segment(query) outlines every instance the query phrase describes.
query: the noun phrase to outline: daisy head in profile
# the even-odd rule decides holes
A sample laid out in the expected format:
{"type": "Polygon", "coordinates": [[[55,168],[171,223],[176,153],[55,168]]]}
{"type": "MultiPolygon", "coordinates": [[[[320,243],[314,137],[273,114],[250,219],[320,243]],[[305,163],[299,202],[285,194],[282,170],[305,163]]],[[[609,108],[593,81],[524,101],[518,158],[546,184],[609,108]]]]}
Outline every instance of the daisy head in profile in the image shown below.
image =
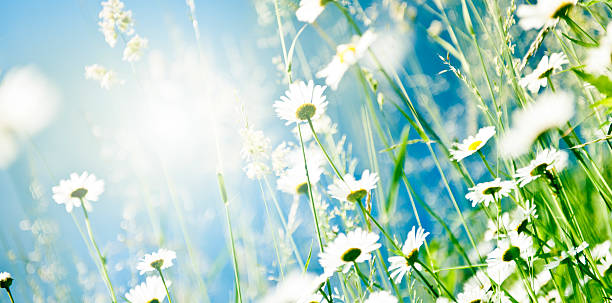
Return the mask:
{"type": "MultiPolygon", "coordinates": [[[[125,298],[132,303],[161,303],[165,301],[166,295],[166,291],[163,280],[158,276],[148,276],[146,281],[132,288],[129,292],[125,294],[125,298]]],[[[166,279],[166,285],[170,286],[171,282],[166,279]]]]}
{"type": "Polygon", "coordinates": [[[569,9],[577,3],[577,0],[540,0],[534,5],[526,5],[524,4],[519,6],[516,12],[517,15],[520,19],[519,24],[524,30],[537,29],[544,27],[548,27],[556,24],[559,18],[565,17],[569,9]]]}
{"type": "Polygon", "coordinates": [[[390,263],[389,269],[391,272],[391,276],[396,283],[400,283],[405,274],[409,272],[418,258],[419,249],[425,242],[425,238],[430,234],[420,227],[415,231],[414,225],[407,237],[406,241],[402,247],[402,252],[403,256],[393,256],[388,259],[390,263]]]}
{"type": "Polygon", "coordinates": [[[67,212],[71,212],[74,207],[80,207],[82,203],[87,211],[91,210],[91,206],[90,201],[97,201],[99,197],[104,191],[104,180],[98,180],[95,175],[84,172],[80,175],[73,172],[68,180],[61,180],[59,185],[52,188],[53,196],[54,201],[59,204],[64,204],[67,212]]]}
{"type": "Polygon", "coordinates": [[[319,302],[323,299],[322,295],[316,293],[320,286],[325,282],[326,278],[325,276],[319,276],[306,272],[291,272],[281,281],[259,302],[262,303],[286,303],[291,302],[304,303],[319,302]]]}
{"type": "Polygon", "coordinates": [[[376,173],[371,173],[366,168],[363,172],[360,180],[356,180],[354,176],[350,174],[345,175],[343,181],[338,178],[335,178],[333,183],[328,188],[328,192],[332,197],[341,201],[355,202],[360,201],[367,196],[372,189],[376,188],[376,185],[379,179],[376,173]]]}
{"type": "Polygon", "coordinates": [[[535,159],[530,162],[527,166],[518,169],[514,175],[514,178],[517,178],[517,182],[520,187],[522,187],[544,175],[547,175],[554,172],[559,172],[567,166],[568,158],[567,152],[557,150],[553,148],[554,149],[546,149],[538,153],[535,159]]]}
{"type": "Polygon", "coordinates": [[[326,84],[330,86],[332,90],[336,90],[345,72],[360,59],[362,58],[370,46],[376,39],[376,35],[372,30],[368,30],[359,37],[353,37],[353,43],[337,45],[336,54],[328,65],[316,74],[317,78],[326,78],[326,84]]]}
{"type": "Polygon", "coordinates": [[[512,190],[516,188],[514,181],[503,181],[499,178],[494,179],[496,180],[480,183],[473,187],[469,189],[469,193],[467,193],[465,197],[472,202],[472,208],[481,202],[487,208],[489,204],[509,195],[512,190]]]}
{"type": "Polygon", "coordinates": [[[280,97],[281,100],[276,101],[273,105],[278,116],[282,119],[287,121],[286,124],[297,123],[305,121],[318,119],[325,111],[327,105],[326,96],[323,94],[327,86],[314,85],[314,83],[311,79],[307,84],[303,81],[300,81],[290,84],[289,89],[285,92],[285,96],[280,97]]]}
{"type": "Polygon", "coordinates": [[[488,141],[488,140],[494,136],[496,132],[494,126],[488,126],[480,129],[475,136],[470,136],[462,141],[462,143],[454,143],[453,146],[454,148],[450,150],[453,160],[460,161],[465,158],[480,150],[488,141]]]}
{"type": "Polygon", "coordinates": [[[564,53],[554,53],[549,56],[544,55],[536,68],[529,74],[519,80],[519,85],[528,89],[532,93],[537,93],[541,87],[547,87],[549,77],[555,72],[562,71],[562,65],[570,63],[564,53]]]}
{"type": "Polygon", "coordinates": [[[523,261],[529,263],[535,254],[535,251],[533,247],[533,241],[530,236],[523,233],[520,234],[514,231],[512,231],[504,238],[499,241],[498,247],[489,254],[486,261],[488,266],[487,271],[493,281],[500,285],[516,270],[516,261],[523,261]]]}
{"type": "Polygon", "coordinates": [[[176,253],[174,251],[162,248],[155,252],[145,255],[138,264],[137,268],[140,272],[141,275],[151,271],[159,271],[170,267],[173,265],[173,261],[176,257],[176,253]]]}
{"type": "Polygon", "coordinates": [[[319,262],[324,269],[325,275],[330,276],[337,270],[342,267],[343,272],[347,272],[354,263],[358,263],[370,260],[371,256],[371,252],[379,248],[381,244],[377,242],[379,238],[377,234],[365,231],[359,228],[346,234],[341,233],[326,247],[323,252],[319,254],[319,262]]]}
{"type": "Polygon", "coordinates": [[[332,0],[301,0],[299,7],[296,12],[296,16],[299,21],[310,23],[313,23],[317,18],[324,10],[327,3],[332,0]]]}
{"type": "Polygon", "coordinates": [[[8,289],[12,285],[13,279],[10,273],[6,272],[1,272],[0,275],[0,288],[8,289]]]}

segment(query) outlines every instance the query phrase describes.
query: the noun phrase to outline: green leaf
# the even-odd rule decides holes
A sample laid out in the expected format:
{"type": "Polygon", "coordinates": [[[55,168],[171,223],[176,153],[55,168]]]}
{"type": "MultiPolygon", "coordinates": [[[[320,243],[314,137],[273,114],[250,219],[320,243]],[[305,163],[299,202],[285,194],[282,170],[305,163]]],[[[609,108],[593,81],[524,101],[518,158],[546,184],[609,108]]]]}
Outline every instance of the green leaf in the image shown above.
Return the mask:
{"type": "Polygon", "coordinates": [[[597,76],[583,71],[575,68],[571,69],[578,77],[594,86],[598,91],[608,97],[612,97],[612,81],[608,77],[603,75],[597,76]]]}
{"type": "Polygon", "coordinates": [[[386,213],[389,213],[395,203],[398,194],[398,190],[401,178],[404,176],[404,164],[406,156],[406,148],[410,131],[410,129],[407,125],[402,132],[401,138],[401,142],[399,146],[399,153],[396,158],[391,183],[387,197],[385,208],[386,213]]]}

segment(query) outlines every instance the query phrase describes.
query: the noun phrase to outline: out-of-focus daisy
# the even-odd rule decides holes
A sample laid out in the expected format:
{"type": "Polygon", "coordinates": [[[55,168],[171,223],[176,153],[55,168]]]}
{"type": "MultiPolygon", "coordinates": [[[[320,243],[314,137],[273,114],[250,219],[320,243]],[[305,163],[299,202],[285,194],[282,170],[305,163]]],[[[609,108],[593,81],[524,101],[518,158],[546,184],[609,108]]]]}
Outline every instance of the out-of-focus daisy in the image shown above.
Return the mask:
{"type": "Polygon", "coordinates": [[[562,70],[562,65],[570,63],[564,53],[554,53],[549,56],[544,55],[536,68],[529,74],[519,80],[519,85],[526,87],[529,91],[533,93],[537,93],[541,87],[546,87],[548,83],[547,78],[554,72],[562,70]]]}
{"type": "Polygon", "coordinates": [[[612,254],[610,250],[611,246],[611,242],[608,240],[605,241],[597,245],[591,250],[591,254],[594,260],[596,261],[601,259],[612,254]]]}
{"type": "Polygon", "coordinates": [[[612,63],[612,22],[610,22],[606,29],[606,33],[603,38],[601,38],[599,42],[599,46],[595,48],[590,48],[587,53],[585,71],[598,75],[602,75],[609,74],[612,63]]]}
{"type": "Polygon", "coordinates": [[[247,175],[251,179],[256,179],[261,178],[270,172],[270,169],[266,163],[269,157],[271,150],[270,143],[270,139],[266,137],[262,131],[255,130],[250,126],[246,126],[240,130],[240,136],[242,140],[242,144],[241,155],[244,161],[247,163],[244,169],[247,175]]]}
{"type": "Polygon", "coordinates": [[[128,41],[124,50],[123,55],[123,60],[130,62],[139,61],[142,56],[144,49],[148,47],[148,40],[139,36],[140,35],[135,35],[128,41]]]}
{"type": "Polygon", "coordinates": [[[475,136],[470,136],[461,143],[454,143],[453,146],[454,148],[450,150],[453,160],[460,161],[470,155],[471,155],[479,150],[487,143],[490,138],[494,136],[496,132],[494,126],[488,126],[480,129],[475,136]]]}
{"type": "Polygon", "coordinates": [[[488,302],[491,295],[488,291],[476,286],[470,285],[465,285],[463,292],[458,294],[456,300],[457,298],[457,303],[463,303],[484,302],[488,302]]]}
{"type": "Polygon", "coordinates": [[[0,288],[8,289],[12,284],[13,280],[13,279],[10,273],[6,272],[1,272],[0,275],[0,288]]]}
{"type": "Polygon", "coordinates": [[[371,252],[379,248],[381,244],[377,242],[379,238],[377,234],[365,231],[359,228],[346,234],[341,233],[325,248],[323,252],[319,254],[319,262],[324,269],[326,276],[332,275],[337,270],[342,267],[343,272],[347,272],[351,267],[354,262],[358,263],[370,260],[371,256],[371,252]]]}
{"type": "MultiPolygon", "coordinates": [[[[165,301],[166,295],[166,291],[162,279],[158,276],[148,276],[146,281],[132,288],[129,292],[125,294],[125,298],[132,303],[161,303],[165,301]]],[[[171,285],[171,281],[166,280],[166,284],[168,287],[171,285]]]]}
{"type": "Polygon", "coordinates": [[[99,17],[100,21],[98,23],[100,30],[104,35],[105,39],[109,46],[114,47],[116,44],[118,36],[117,30],[127,35],[131,35],[133,32],[133,28],[134,22],[132,18],[132,12],[128,10],[127,11],[123,10],[125,4],[119,0],[109,0],[101,2],[102,9],[99,13],[99,17]]]}
{"type": "Polygon", "coordinates": [[[372,293],[367,297],[369,298],[363,302],[365,303],[397,303],[398,299],[397,298],[386,291],[380,291],[372,293]]]}
{"type": "Polygon", "coordinates": [[[479,203],[483,203],[488,208],[489,203],[493,202],[509,195],[512,190],[515,189],[515,181],[503,181],[499,178],[494,179],[496,180],[480,183],[473,187],[469,189],[470,192],[466,194],[466,198],[472,202],[472,207],[474,207],[479,203]]]}
{"type": "MultiPolygon", "coordinates": [[[[281,144],[275,152],[277,157],[283,157],[284,159],[277,159],[278,162],[284,162],[275,164],[275,172],[278,176],[277,185],[278,189],[286,193],[296,195],[308,193],[306,170],[305,168],[303,155],[300,147],[293,144],[281,144]]],[[[320,180],[320,176],[323,174],[326,161],[320,149],[311,145],[305,148],[305,151],[308,169],[308,176],[312,186],[316,185],[320,180]]]]}
{"type": "Polygon", "coordinates": [[[516,12],[517,16],[520,18],[519,25],[525,30],[542,28],[544,26],[553,26],[558,20],[558,18],[564,16],[567,12],[567,10],[576,4],[578,0],[539,0],[536,5],[520,5],[516,12]]]}
{"type": "Polygon", "coordinates": [[[68,180],[61,180],[58,186],[54,186],[52,189],[54,199],[57,204],[65,204],[66,210],[67,212],[71,212],[74,207],[80,207],[82,202],[86,210],[91,211],[91,206],[90,201],[97,201],[99,197],[104,191],[104,180],[98,180],[95,175],[84,172],[80,175],[73,172],[68,180]]]}
{"type": "Polygon", "coordinates": [[[10,131],[0,126],[0,146],[2,146],[2,149],[0,149],[0,169],[7,167],[15,160],[18,154],[19,149],[16,141],[10,131]]]}
{"type": "Polygon", "coordinates": [[[368,30],[360,37],[353,37],[353,42],[348,44],[342,44],[337,46],[337,52],[330,63],[323,69],[316,73],[317,78],[326,78],[326,84],[330,86],[334,90],[336,90],[340,81],[347,70],[361,58],[362,58],[366,51],[376,38],[375,34],[372,30],[368,30]]]}
{"type": "MultiPolygon", "coordinates": [[[[337,126],[331,119],[328,115],[323,114],[317,119],[312,121],[313,127],[315,131],[317,136],[320,138],[325,135],[334,135],[337,131],[337,126]]],[[[302,138],[305,142],[310,140],[314,138],[312,131],[309,127],[302,127],[301,130],[302,138]]],[[[296,126],[293,130],[293,132],[299,139],[298,127],[300,126],[296,126]]]]}
{"type": "Polygon", "coordinates": [[[301,0],[300,5],[296,12],[296,16],[298,20],[304,22],[313,23],[316,19],[324,10],[325,6],[331,0],[301,0]]]}
{"type": "Polygon", "coordinates": [[[606,256],[600,260],[600,264],[596,264],[598,265],[596,266],[601,276],[604,276],[612,272],[612,255],[608,255],[606,256]]]}
{"type": "Polygon", "coordinates": [[[430,234],[420,227],[415,231],[414,225],[407,237],[402,249],[403,256],[393,256],[388,259],[390,263],[389,270],[395,283],[400,283],[406,273],[410,272],[412,266],[418,257],[419,248],[425,243],[425,238],[430,234]]]}
{"type": "Polygon", "coordinates": [[[543,133],[551,129],[562,127],[574,114],[574,110],[575,106],[573,98],[569,93],[560,91],[556,93],[546,93],[538,97],[534,103],[528,105],[524,108],[513,113],[513,126],[502,138],[498,147],[501,154],[506,157],[516,157],[527,153],[533,142],[543,133]]]}
{"type": "Polygon", "coordinates": [[[145,255],[137,265],[137,270],[139,270],[141,275],[145,274],[147,272],[159,270],[168,268],[173,265],[173,261],[176,257],[176,253],[174,251],[162,248],[155,252],[145,255]]]}
{"type": "Polygon", "coordinates": [[[279,100],[274,103],[274,107],[278,116],[282,119],[287,120],[286,124],[288,125],[294,122],[298,123],[309,120],[307,119],[315,120],[319,118],[325,111],[327,104],[326,97],[323,93],[327,86],[314,85],[314,81],[310,80],[307,85],[304,81],[295,82],[290,85],[288,90],[285,92],[285,96],[281,96],[279,100]]]}
{"type": "Polygon", "coordinates": [[[325,280],[325,278],[321,276],[317,276],[309,273],[292,272],[282,281],[259,302],[264,303],[303,303],[320,302],[322,298],[316,292],[321,285],[325,280]]]}
{"type": "Polygon", "coordinates": [[[567,166],[568,156],[566,152],[553,149],[545,149],[537,154],[536,158],[530,162],[530,164],[522,168],[518,169],[514,175],[514,178],[518,178],[517,183],[522,187],[538,178],[542,175],[548,172],[559,172],[567,166]]]}
{"type": "Polygon", "coordinates": [[[364,170],[360,180],[356,180],[351,174],[346,174],[343,181],[338,178],[335,178],[333,183],[328,187],[328,191],[331,196],[341,201],[345,201],[356,202],[366,197],[371,190],[375,188],[379,179],[376,173],[370,173],[369,170],[364,170]]]}
{"type": "Polygon", "coordinates": [[[510,232],[507,238],[501,239],[498,244],[498,247],[487,256],[487,272],[492,280],[500,286],[506,278],[515,271],[516,265],[515,261],[520,258],[529,264],[535,253],[532,240],[527,234],[519,234],[515,232],[510,232]]]}
{"type": "Polygon", "coordinates": [[[106,69],[105,67],[97,64],[93,64],[85,67],[85,75],[86,79],[91,79],[99,82],[100,86],[101,87],[108,90],[116,84],[121,84],[124,82],[117,79],[114,71],[106,69]]]}

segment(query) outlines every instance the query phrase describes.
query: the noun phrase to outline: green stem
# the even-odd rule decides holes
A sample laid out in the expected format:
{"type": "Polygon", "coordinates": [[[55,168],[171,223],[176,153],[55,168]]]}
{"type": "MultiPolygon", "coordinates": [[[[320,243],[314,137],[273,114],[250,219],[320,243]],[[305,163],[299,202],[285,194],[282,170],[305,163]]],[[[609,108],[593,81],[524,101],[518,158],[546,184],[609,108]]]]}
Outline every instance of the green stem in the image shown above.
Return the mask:
{"type": "Polygon", "coordinates": [[[9,288],[7,288],[9,287],[5,288],[7,292],[10,299],[11,303],[14,303],[14,300],[11,292],[9,288]]]}
{"type": "Polygon", "coordinates": [[[323,152],[327,160],[331,166],[338,177],[339,178],[343,181],[344,181],[342,174],[341,175],[339,171],[328,154],[326,150],[321,143],[315,130],[312,123],[311,119],[309,117],[308,122],[308,123],[315,139],[315,140],[323,152]]]}
{"type": "Polygon", "coordinates": [[[225,208],[226,218],[228,226],[228,229],[230,237],[231,248],[233,260],[234,270],[234,274],[236,290],[239,303],[243,302],[242,301],[241,287],[239,270],[236,253],[233,232],[229,212],[229,203],[224,204],[225,208]]]}
{"type": "Polygon", "coordinates": [[[93,234],[87,211],[84,203],[83,198],[80,198],[81,206],[86,224],[86,228],[91,242],[96,251],[98,257],[100,262],[101,262],[101,266],[103,277],[106,283],[110,293],[113,303],[117,302],[116,296],[111,282],[109,276],[106,266],[106,262],[104,257],[102,255],[93,235],[93,234]]]}
{"type": "Polygon", "coordinates": [[[495,173],[488,163],[488,162],[485,157],[481,150],[478,150],[478,153],[482,160],[485,165],[493,178],[497,178],[496,174],[495,173]]]}
{"type": "Polygon", "coordinates": [[[172,302],[165,279],[161,270],[161,268],[156,268],[162,280],[166,293],[169,303],[173,303],[172,302]]]}

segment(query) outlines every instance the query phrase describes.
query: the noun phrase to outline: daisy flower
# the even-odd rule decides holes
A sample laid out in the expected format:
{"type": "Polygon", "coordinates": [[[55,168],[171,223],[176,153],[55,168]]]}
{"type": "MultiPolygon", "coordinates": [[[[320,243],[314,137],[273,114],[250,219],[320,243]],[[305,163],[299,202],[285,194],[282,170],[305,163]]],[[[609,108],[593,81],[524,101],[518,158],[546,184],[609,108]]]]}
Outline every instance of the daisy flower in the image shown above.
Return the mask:
{"type": "Polygon", "coordinates": [[[430,234],[420,227],[415,231],[414,225],[407,237],[402,249],[403,256],[393,256],[388,259],[390,263],[389,270],[391,273],[391,277],[396,283],[400,283],[406,273],[410,272],[412,266],[418,257],[419,248],[425,243],[425,238],[430,234]]]}
{"type": "Polygon", "coordinates": [[[335,178],[333,183],[327,188],[329,193],[332,197],[341,201],[357,202],[367,196],[371,190],[375,188],[379,179],[376,173],[371,173],[366,168],[363,172],[360,180],[356,180],[351,174],[346,174],[343,181],[337,178],[335,178]]]}
{"type": "Polygon", "coordinates": [[[609,69],[612,63],[612,22],[607,25],[605,36],[599,41],[599,46],[595,48],[590,48],[587,53],[586,63],[585,70],[590,73],[598,75],[602,75],[609,74],[609,69]]]}
{"type": "Polygon", "coordinates": [[[398,299],[386,291],[379,291],[370,294],[367,300],[364,301],[364,303],[397,303],[398,299]]]}
{"type": "Polygon", "coordinates": [[[314,85],[314,81],[310,80],[307,85],[304,81],[301,81],[290,84],[289,89],[285,92],[285,96],[280,97],[281,100],[276,101],[273,105],[278,116],[282,119],[287,120],[286,125],[288,125],[294,122],[298,123],[309,120],[316,120],[323,114],[328,103],[326,100],[326,96],[323,95],[326,86],[314,85]]]}
{"type": "MultiPolygon", "coordinates": [[[[286,193],[295,195],[306,194],[308,193],[306,170],[305,167],[301,147],[294,144],[289,145],[285,144],[281,144],[277,149],[275,157],[282,157],[282,160],[278,159],[280,163],[276,163],[275,171],[279,177],[277,180],[277,188],[286,193]]],[[[310,180],[311,186],[318,184],[323,173],[326,161],[320,149],[312,146],[305,147],[306,161],[308,168],[308,176],[310,180]]]]}
{"type": "Polygon", "coordinates": [[[10,273],[6,272],[1,272],[0,275],[0,288],[8,289],[12,284],[13,280],[13,279],[10,273]]]}
{"type": "Polygon", "coordinates": [[[142,56],[143,50],[148,47],[148,41],[146,38],[142,38],[138,35],[135,35],[128,41],[124,50],[123,55],[123,61],[134,62],[139,60],[142,56]]]}
{"type": "MultiPolygon", "coordinates": [[[[125,298],[132,303],[163,303],[166,297],[166,293],[164,285],[162,279],[158,276],[148,276],[146,281],[132,288],[129,292],[125,294],[125,298]]],[[[166,280],[166,284],[168,287],[171,285],[171,281],[166,280]]]]}
{"type": "Polygon", "coordinates": [[[534,103],[528,105],[524,108],[513,112],[513,125],[511,129],[507,131],[502,138],[498,147],[501,154],[505,157],[516,157],[527,153],[533,142],[543,133],[551,129],[562,127],[574,114],[575,103],[572,96],[566,92],[559,91],[555,93],[546,93],[538,97],[534,103]]]}
{"type": "Polygon", "coordinates": [[[515,271],[516,267],[515,260],[519,259],[519,258],[529,263],[531,259],[535,254],[535,250],[533,248],[533,241],[528,235],[522,234],[513,231],[508,234],[508,237],[500,240],[497,248],[487,255],[487,273],[492,280],[499,285],[501,285],[505,279],[515,271]]]}
{"type": "Polygon", "coordinates": [[[292,272],[259,302],[264,303],[302,303],[321,302],[322,297],[315,293],[325,280],[325,277],[315,275],[310,273],[292,272]]]}
{"type": "Polygon", "coordinates": [[[595,261],[602,259],[607,256],[611,255],[610,249],[611,247],[611,242],[608,240],[605,241],[595,246],[591,251],[592,256],[595,261]]]}
{"type": "Polygon", "coordinates": [[[84,172],[80,175],[73,173],[70,175],[70,179],[60,181],[59,185],[52,188],[53,198],[57,204],[65,204],[66,210],[67,212],[71,212],[74,207],[80,207],[82,203],[89,212],[91,207],[90,201],[98,201],[99,196],[104,192],[104,180],[98,180],[95,175],[84,172]]]}
{"type": "Polygon", "coordinates": [[[379,248],[381,244],[377,242],[379,238],[377,234],[365,231],[359,228],[346,234],[341,233],[326,247],[323,252],[319,254],[319,262],[324,269],[325,275],[329,276],[333,274],[339,267],[343,267],[343,272],[348,272],[354,262],[359,263],[370,260],[371,256],[371,252],[379,248]]]}
{"type": "Polygon", "coordinates": [[[515,181],[501,181],[500,177],[495,179],[495,180],[487,182],[480,183],[473,187],[468,190],[471,191],[464,196],[469,200],[472,201],[472,207],[474,207],[479,203],[483,203],[487,208],[490,203],[500,199],[509,195],[512,190],[515,189],[515,181]]]}
{"type": "Polygon", "coordinates": [[[313,23],[316,19],[323,11],[326,4],[331,0],[301,0],[300,5],[296,12],[296,16],[298,20],[304,22],[313,23]]]}
{"type": "Polygon", "coordinates": [[[496,132],[494,126],[488,126],[480,129],[475,136],[470,136],[461,143],[454,143],[453,146],[454,148],[450,150],[453,160],[460,161],[465,158],[471,155],[482,148],[488,141],[488,140],[494,136],[496,132]]]}
{"type": "Polygon", "coordinates": [[[566,152],[553,149],[545,149],[537,154],[536,158],[533,160],[526,166],[517,170],[513,177],[518,179],[517,182],[521,188],[522,187],[531,182],[537,179],[542,175],[552,172],[559,172],[567,166],[568,156],[566,152]]]}
{"type": "Polygon", "coordinates": [[[145,255],[137,265],[137,270],[139,270],[141,275],[147,272],[159,270],[168,268],[173,265],[173,261],[176,257],[176,253],[174,251],[162,248],[155,252],[145,255]]]}
{"type": "Polygon", "coordinates": [[[516,13],[520,19],[519,24],[524,30],[537,29],[554,25],[558,20],[558,18],[564,16],[570,8],[576,4],[578,0],[539,0],[536,5],[520,5],[517,10],[516,13]]]}
{"type": "Polygon", "coordinates": [[[117,79],[114,71],[106,69],[105,67],[97,64],[93,64],[85,67],[85,78],[88,79],[94,80],[99,82],[101,88],[108,90],[116,84],[123,84],[123,82],[117,79]]]}
{"type": "Polygon", "coordinates": [[[608,255],[606,256],[600,260],[602,262],[601,263],[596,265],[597,268],[601,276],[605,276],[605,275],[610,273],[611,272],[612,262],[612,255],[608,255]]]}
{"type": "Polygon", "coordinates": [[[562,70],[562,65],[570,63],[564,53],[554,53],[549,56],[544,55],[539,63],[535,69],[529,74],[519,80],[519,85],[527,88],[530,92],[535,94],[539,91],[540,87],[546,87],[548,83],[547,78],[554,72],[562,70]]]}
{"type": "Polygon", "coordinates": [[[334,90],[336,90],[341,79],[346,71],[362,57],[376,38],[375,34],[372,30],[368,30],[360,37],[353,37],[353,43],[338,45],[336,54],[328,65],[316,74],[317,78],[326,78],[326,84],[330,86],[334,90]]]}
{"type": "Polygon", "coordinates": [[[488,302],[491,295],[488,291],[479,287],[471,285],[465,285],[463,292],[458,294],[456,299],[458,303],[463,303],[484,302],[488,302]]]}

